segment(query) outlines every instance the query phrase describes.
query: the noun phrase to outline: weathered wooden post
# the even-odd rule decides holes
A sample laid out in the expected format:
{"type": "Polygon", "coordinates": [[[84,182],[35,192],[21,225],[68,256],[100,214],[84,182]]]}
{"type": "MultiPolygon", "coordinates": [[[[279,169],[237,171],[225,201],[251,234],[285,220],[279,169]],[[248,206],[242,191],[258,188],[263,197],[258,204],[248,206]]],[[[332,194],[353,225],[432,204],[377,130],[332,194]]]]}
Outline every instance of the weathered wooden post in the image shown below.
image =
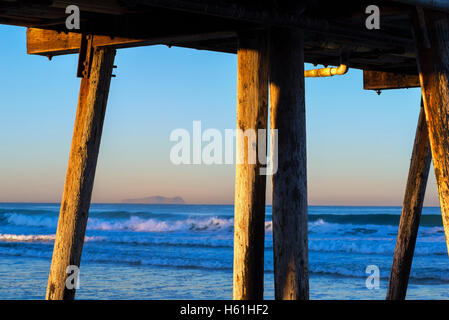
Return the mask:
{"type": "Polygon", "coordinates": [[[307,180],[306,155],[305,86],[304,81],[304,40],[302,31],[284,28],[273,28],[270,33],[269,42],[270,106],[271,129],[276,129],[278,137],[278,171],[272,176],[273,192],[272,211],[273,225],[275,294],[275,299],[309,299],[308,273],[307,180]]]}
{"type": "Polygon", "coordinates": [[[252,157],[258,154],[258,129],[267,129],[268,113],[268,76],[266,31],[255,31],[239,35],[237,87],[237,129],[247,133],[247,140],[241,135],[237,134],[237,159],[242,158],[243,163],[236,163],[235,200],[234,246],[233,293],[233,299],[251,300],[263,298],[264,252],[266,176],[260,174],[261,164],[258,159],[252,157]]]}
{"type": "Polygon", "coordinates": [[[406,296],[407,288],[415,246],[428,177],[431,161],[431,154],[427,126],[423,104],[421,100],[421,108],[415,138],[410,167],[403,204],[396,244],[389,282],[387,296],[387,300],[404,300],[406,296]]]}
{"type": "Polygon", "coordinates": [[[65,184],[61,205],[51,266],[46,295],[46,299],[52,300],[69,299],[74,299],[75,289],[66,288],[67,267],[71,265],[79,267],[87,222],[102,131],[115,54],[115,49],[103,48],[94,48],[90,75],[82,79],[73,136],[65,184]]]}
{"type": "Polygon", "coordinates": [[[421,15],[421,22],[425,18],[425,23],[420,24],[415,22],[415,36],[417,48],[417,59],[423,98],[428,128],[433,161],[438,189],[442,218],[446,237],[446,241],[449,251],[449,18],[447,14],[439,13],[428,11],[421,15]]]}

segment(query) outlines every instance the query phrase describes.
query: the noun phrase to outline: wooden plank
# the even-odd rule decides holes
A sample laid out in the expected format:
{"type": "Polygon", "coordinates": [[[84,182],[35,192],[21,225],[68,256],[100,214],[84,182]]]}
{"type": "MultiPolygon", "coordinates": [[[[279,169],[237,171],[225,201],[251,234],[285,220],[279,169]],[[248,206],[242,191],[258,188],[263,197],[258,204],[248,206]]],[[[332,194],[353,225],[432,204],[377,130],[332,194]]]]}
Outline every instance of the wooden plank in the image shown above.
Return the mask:
{"type": "MultiPolygon", "coordinates": [[[[67,33],[50,30],[35,28],[27,28],[27,53],[31,54],[51,56],[78,53],[80,48],[81,40],[81,34],[70,32],[67,33]]],[[[99,35],[95,35],[93,41],[93,47],[127,48],[160,44],[175,45],[179,44],[183,45],[186,43],[214,39],[223,39],[235,36],[235,32],[213,32],[201,34],[188,34],[186,35],[147,39],[138,39],[119,37],[112,37],[99,35]]]]}
{"type": "Polygon", "coordinates": [[[419,76],[415,75],[400,74],[388,72],[384,72],[364,70],[363,73],[363,82],[365,90],[379,90],[394,89],[409,88],[420,87],[419,76]]]}
{"type": "Polygon", "coordinates": [[[387,296],[387,300],[405,300],[408,283],[419,225],[431,162],[431,155],[430,144],[424,110],[423,103],[421,100],[421,109],[415,136],[414,144],[402,210],[394,255],[390,276],[387,296]]]}
{"type": "MultiPolygon", "coordinates": [[[[70,32],[66,33],[62,32],[58,33],[57,31],[33,28],[27,28],[27,54],[55,55],[75,53],[79,52],[81,41],[81,34],[70,32]]],[[[105,46],[117,47],[126,46],[137,46],[146,44],[145,40],[122,38],[119,37],[113,38],[106,36],[94,36],[94,47],[105,46]]]]}
{"type": "Polygon", "coordinates": [[[212,0],[195,1],[187,0],[141,0],[142,3],[151,7],[157,7],[194,13],[219,17],[236,20],[248,21],[265,25],[279,25],[288,26],[302,20],[306,5],[303,3],[290,4],[286,9],[283,3],[276,4],[276,11],[273,11],[270,6],[264,3],[256,3],[240,1],[227,2],[212,0]]]}
{"type": "MultiPolygon", "coordinates": [[[[332,6],[323,11],[323,5],[313,9],[311,4],[306,5],[300,1],[280,1],[275,4],[268,2],[260,1],[256,2],[246,1],[235,1],[231,2],[227,1],[207,0],[200,1],[190,0],[141,0],[141,3],[150,7],[156,7],[205,15],[210,16],[220,17],[237,21],[247,21],[264,26],[269,26],[299,28],[309,31],[335,35],[342,31],[345,36],[366,42],[374,40],[381,46],[388,42],[396,46],[407,44],[412,46],[412,41],[408,40],[402,35],[384,33],[382,29],[375,33],[365,28],[361,29],[359,21],[357,19],[357,27],[346,28],[341,24],[333,24],[329,23],[330,19],[317,19],[320,15],[329,16],[330,12],[328,10],[332,10],[333,14],[341,17],[341,12],[337,13],[336,6],[332,9],[332,6]],[[316,11],[309,16],[303,12],[316,11]]],[[[343,7],[339,6],[346,12],[360,12],[360,7],[355,8],[350,6],[343,7]]],[[[404,11],[393,8],[388,11],[395,10],[399,13],[404,11]]]]}
{"type": "Polygon", "coordinates": [[[273,192],[272,209],[273,227],[275,299],[308,299],[309,295],[308,266],[307,188],[305,103],[303,33],[298,30],[279,28],[272,28],[270,35],[269,47],[270,83],[270,112],[271,128],[278,130],[277,171],[272,177],[273,192]]]}
{"type": "Polygon", "coordinates": [[[237,129],[242,131],[253,130],[255,141],[237,135],[237,158],[241,157],[242,161],[236,164],[235,193],[234,244],[233,295],[234,300],[263,300],[264,251],[266,176],[261,174],[260,170],[262,166],[259,160],[251,161],[250,152],[257,157],[259,153],[258,129],[267,129],[268,115],[268,74],[266,32],[262,31],[242,34],[239,38],[237,83],[237,129]]]}
{"type": "Polygon", "coordinates": [[[128,12],[125,6],[121,5],[118,0],[94,0],[96,1],[88,0],[53,0],[52,7],[57,8],[65,9],[68,5],[77,5],[80,9],[81,12],[94,12],[104,14],[109,14],[118,15],[123,14],[128,12]]]}
{"type": "Polygon", "coordinates": [[[51,266],[46,295],[47,300],[69,300],[74,299],[76,289],[66,288],[67,268],[70,264],[79,268],[87,222],[101,137],[115,54],[115,50],[108,48],[95,48],[94,55],[89,78],[82,78],[69,161],[62,200],[51,266]]]}
{"type": "Polygon", "coordinates": [[[427,31],[430,42],[430,48],[426,48],[424,38],[421,34],[422,30],[416,20],[416,16],[414,25],[416,38],[417,52],[417,59],[420,75],[420,80],[428,128],[433,161],[438,190],[440,205],[448,250],[449,250],[449,142],[449,64],[448,60],[449,54],[449,19],[447,15],[442,15],[432,12],[426,12],[427,31]]]}

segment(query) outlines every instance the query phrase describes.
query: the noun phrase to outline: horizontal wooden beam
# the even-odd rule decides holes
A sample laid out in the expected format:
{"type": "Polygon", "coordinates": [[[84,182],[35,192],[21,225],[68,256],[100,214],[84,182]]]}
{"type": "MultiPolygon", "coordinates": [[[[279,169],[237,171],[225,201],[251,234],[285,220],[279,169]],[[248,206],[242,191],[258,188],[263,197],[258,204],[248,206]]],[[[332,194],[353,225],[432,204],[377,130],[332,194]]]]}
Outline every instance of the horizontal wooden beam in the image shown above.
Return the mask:
{"type": "Polygon", "coordinates": [[[258,2],[244,1],[230,1],[226,2],[214,0],[205,0],[201,1],[189,0],[137,0],[138,4],[159,8],[182,11],[225,18],[262,24],[281,25],[291,25],[302,19],[306,6],[304,3],[299,2],[284,8],[281,2],[276,6],[276,10],[272,10],[272,3],[262,1],[258,2]]]}
{"type": "Polygon", "coordinates": [[[373,71],[364,70],[363,73],[364,90],[381,90],[392,89],[409,88],[420,87],[419,75],[412,75],[373,71]]]}
{"type": "Polygon", "coordinates": [[[70,5],[77,5],[80,9],[81,12],[93,12],[105,14],[109,14],[118,15],[126,13],[129,11],[126,7],[120,5],[119,1],[115,0],[94,0],[96,1],[88,0],[53,0],[51,6],[57,8],[61,8],[65,10],[66,7],[70,5]]]}
{"type": "MultiPolygon", "coordinates": [[[[78,53],[81,42],[81,34],[69,32],[67,33],[50,30],[34,28],[27,28],[27,53],[39,55],[52,56],[67,54],[78,53]]],[[[170,36],[161,38],[141,39],[135,39],[120,37],[112,37],[99,35],[95,35],[93,41],[93,47],[127,48],[160,44],[185,46],[190,42],[195,42],[213,39],[222,39],[231,38],[236,36],[234,32],[224,32],[213,32],[201,34],[190,34],[178,36],[170,36]]]]}

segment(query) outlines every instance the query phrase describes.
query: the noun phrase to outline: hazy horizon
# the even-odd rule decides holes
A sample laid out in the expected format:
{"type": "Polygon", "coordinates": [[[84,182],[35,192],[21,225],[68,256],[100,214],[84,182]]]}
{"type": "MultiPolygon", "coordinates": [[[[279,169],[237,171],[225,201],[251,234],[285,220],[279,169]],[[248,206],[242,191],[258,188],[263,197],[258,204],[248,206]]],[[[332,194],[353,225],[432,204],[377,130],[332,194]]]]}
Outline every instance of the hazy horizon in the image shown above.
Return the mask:
{"type": "MultiPolygon", "coordinates": [[[[219,203],[221,204],[213,203],[185,203],[181,204],[161,203],[156,204],[146,203],[137,203],[115,202],[91,202],[91,204],[104,205],[102,204],[111,205],[170,205],[202,205],[215,206],[213,205],[222,206],[230,206],[235,204],[233,203],[219,203]]],[[[402,207],[402,205],[368,205],[370,204],[362,205],[343,205],[321,204],[308,204],[309,207],[402,207]]],[[[60,202],[30,202],[26,201],[20,202],[16,202],[0,201],[0,204],[53,204],[60,205],[60,202]]],[[[431,208],[439,208],[440,206],[429,205],[425,205],[422,207],[431,208]]],[[[272,206],[272,203],[266,203],[266,206],[272,206]]]]}

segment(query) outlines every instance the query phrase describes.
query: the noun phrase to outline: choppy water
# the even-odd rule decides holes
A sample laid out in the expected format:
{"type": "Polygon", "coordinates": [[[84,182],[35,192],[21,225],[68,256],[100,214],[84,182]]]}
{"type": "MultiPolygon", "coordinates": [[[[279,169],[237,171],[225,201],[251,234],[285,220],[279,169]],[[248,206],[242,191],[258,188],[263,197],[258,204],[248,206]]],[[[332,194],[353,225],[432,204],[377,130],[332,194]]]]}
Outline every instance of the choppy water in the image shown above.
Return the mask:
{"type": "MultiPolygon", "coordinates": [[[[81,299],[232,299],[233,230],[233,206],[197,205],[168,205],[94,204],[91,208],[83,254],[80,282],[81,286],[76,295],[81,299]]],[[[312,299],[384,299],[393,255],[400,212],[400,207],[313,207],[309,208],[310,295],[312,299]],[[380,289],[368,290],[365,285],[367,275],[365,271],[368,265],[377,265],[380,270],[380,289]]],[[[57,223],[59,204],[0,204],[0,299],[42,299],[44,295],[57,223]]],[[[408,297],[416,299],[447,299],[449,295],[449,263],[439,208],[424,208],[411,275],[408,297]]],[[[267,207],[266,215],[265,268],[265,298],[273,299],[273,275],[271,207],[267,207]]]]}

